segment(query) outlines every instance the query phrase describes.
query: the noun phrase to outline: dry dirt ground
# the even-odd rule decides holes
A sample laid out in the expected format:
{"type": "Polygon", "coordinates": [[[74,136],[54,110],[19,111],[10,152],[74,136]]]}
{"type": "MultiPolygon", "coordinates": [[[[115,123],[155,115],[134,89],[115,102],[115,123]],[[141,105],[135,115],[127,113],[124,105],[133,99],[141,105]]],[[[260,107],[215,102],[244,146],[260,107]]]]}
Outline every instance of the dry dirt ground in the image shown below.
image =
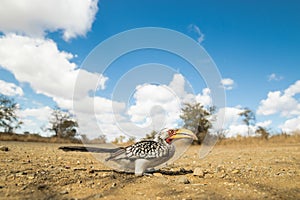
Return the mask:
{"type": "Polygon", "coordinates": [[[8,147],[10,151],[0,151],[0,199],[129,199],[152,199],[156,200],[163,199],[280,199],[300,199],[300,144],[266,144],[262,146],[222,145],[216,146],[208,156],[201,160],[198,157],[199,146],[193,146],[178,160],[174,164],[151,176],[136,177],[131,174],[119,173],[111,170],[100,163],[89,153],[79,152],[63,152],[57,148],[63,144],[12,142],[2,142],[0,144],[8,147]],[[198,168],[196,177],[190,170],[194,170],[198,168]]]}

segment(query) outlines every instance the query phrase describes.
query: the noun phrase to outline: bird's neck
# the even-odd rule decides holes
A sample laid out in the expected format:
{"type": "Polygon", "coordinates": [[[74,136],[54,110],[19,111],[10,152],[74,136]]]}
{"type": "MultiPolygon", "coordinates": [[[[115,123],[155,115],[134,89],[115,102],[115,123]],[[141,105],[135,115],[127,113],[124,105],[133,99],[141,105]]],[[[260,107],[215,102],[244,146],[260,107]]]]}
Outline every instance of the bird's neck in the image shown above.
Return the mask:
{"type": "Polygon", "coordinates": [[[170,146],[171,144],[172,143],[168,143],[166,140],[159,137],[155,139],[157,140],[156,141],[166,146],[170,146]]]}

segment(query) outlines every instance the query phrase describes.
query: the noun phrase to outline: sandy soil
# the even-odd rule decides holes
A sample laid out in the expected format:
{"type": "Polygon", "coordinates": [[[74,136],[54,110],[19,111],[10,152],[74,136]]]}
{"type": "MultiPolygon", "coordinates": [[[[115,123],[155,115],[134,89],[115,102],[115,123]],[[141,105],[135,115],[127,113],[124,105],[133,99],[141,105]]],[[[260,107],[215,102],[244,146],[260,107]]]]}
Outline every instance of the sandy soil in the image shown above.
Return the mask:
{"type": "Polygon", "coordinates": [[[131,174],[119,173],[111,170],[100,163],[90,153],[78,152],[64,152],[58,149],[61,144],[9,142],[0,142],[0,144],[8,147],[10,151],[0,151],[0,199],[129,199],[152,199],[156,200],[163,199],[278,199],[300,199],[300,144],[287,144],[277,145],[271,144],[260,146],[241,146],[234,145],[216,146],[208,156],[201,160],[198,157],[199,146],[193,146],[176,162],[159,173],[155,173],[151,176],[136,177],[131,174]],[[197,168],[197,177],[192,173],[197,168]]]}

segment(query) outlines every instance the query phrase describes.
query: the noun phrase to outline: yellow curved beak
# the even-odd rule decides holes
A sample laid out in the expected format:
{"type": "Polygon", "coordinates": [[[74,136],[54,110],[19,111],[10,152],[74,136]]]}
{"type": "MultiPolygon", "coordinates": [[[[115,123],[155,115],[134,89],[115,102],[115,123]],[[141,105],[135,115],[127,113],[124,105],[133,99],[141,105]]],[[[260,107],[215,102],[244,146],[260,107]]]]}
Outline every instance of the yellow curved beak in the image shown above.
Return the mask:
{"type": "Polygon", "coordinates": [[[175,134],[169,138],[173,139],[187,138],[191,139],[196,140],[198,140],[195,134],[191,131],[187,129],[182,128],[180,129],[175,130],[175,134]]]}

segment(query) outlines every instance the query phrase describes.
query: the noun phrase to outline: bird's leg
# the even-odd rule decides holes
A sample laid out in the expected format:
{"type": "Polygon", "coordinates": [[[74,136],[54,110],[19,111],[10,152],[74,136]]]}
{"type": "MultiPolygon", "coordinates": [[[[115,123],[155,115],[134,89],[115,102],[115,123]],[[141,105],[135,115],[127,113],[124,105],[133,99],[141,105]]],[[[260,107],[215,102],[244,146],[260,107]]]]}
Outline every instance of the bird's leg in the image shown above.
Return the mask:
{"type": "Polygon", "coordinates": [[[135,162],[135,175],[138,176],[142,176],[144,173],[147,167],[146,168],[146,164],[148,161],[144,159],[137,159],[135,162]]]}

